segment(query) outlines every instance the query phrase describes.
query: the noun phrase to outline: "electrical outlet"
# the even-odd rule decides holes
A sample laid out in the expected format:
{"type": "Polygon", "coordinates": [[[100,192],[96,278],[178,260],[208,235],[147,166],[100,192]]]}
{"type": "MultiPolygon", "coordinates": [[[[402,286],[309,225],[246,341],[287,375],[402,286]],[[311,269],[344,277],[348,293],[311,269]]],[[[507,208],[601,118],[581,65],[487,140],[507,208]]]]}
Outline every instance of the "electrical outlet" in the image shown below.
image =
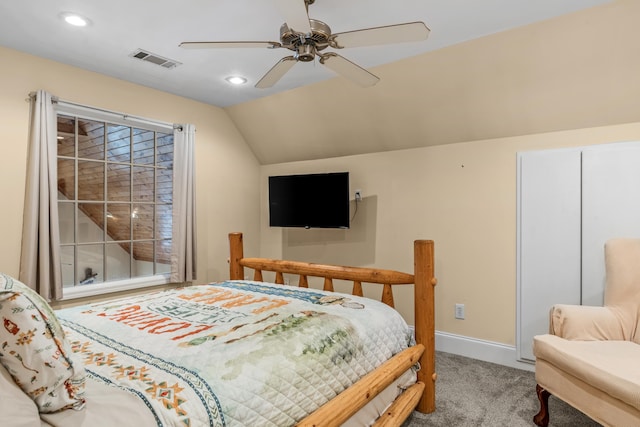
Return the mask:
{"type": "Polygon", "coordinates": [[[465,308],[464,304],[455,304],[455,318],[458,319],[465,319],[465,308]]]}
{"type": "Polygon", "coordinates": [[[361,190],[355,190],[355,200],[357,201],[361,201],[362,199],[362,197],[361,190]]]}

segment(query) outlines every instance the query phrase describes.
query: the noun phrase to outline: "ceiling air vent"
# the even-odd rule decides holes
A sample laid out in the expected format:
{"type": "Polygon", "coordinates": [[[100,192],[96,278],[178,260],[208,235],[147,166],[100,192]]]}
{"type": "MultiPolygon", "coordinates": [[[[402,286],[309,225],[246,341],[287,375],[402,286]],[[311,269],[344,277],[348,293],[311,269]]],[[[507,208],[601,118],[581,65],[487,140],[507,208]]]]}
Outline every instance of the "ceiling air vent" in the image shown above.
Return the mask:
{"type": "Polygon", "coordinates": [[[138,49],[129,56],[135,58],[155,64],[168,69],[172,69],[181,64],[180,62],[166,58],[160,56],[147,51],[140,49],[138,49]]]}

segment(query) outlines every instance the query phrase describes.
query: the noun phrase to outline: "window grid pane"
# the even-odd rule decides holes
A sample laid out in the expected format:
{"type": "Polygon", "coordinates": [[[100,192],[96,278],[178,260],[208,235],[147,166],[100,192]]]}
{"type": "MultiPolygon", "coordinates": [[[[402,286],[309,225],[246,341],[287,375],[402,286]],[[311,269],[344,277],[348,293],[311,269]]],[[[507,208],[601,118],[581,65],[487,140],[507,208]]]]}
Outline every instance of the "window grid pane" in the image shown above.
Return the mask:
{"type": "Polygon", "coordinates": [[[78,158],[100,160],[104,160],[105,142],[105,124],[102,122],[80,119],[78,121],[78,158]]]}
{"type": "Polygon", "coordinates": [[[154,274],[154,267],[153,258],[151,259],[146,258],[145,254],[153,254],[154,246],[154,241],[146,241],[142,242],[133,242],[133,249],[134,257],[138,254],[134,264],[134,273],[136,277],[150,276],[154,274]]]}
{"type": "Polygon", "coordinates": [[[157,138],[157,145],[156,152],[157,162],[157,166],[164,168],[171,169],[173,168],[173,134],[166,134],[158,133],[157,138]]]}
{"type": "Polygon", "coordinates": [[[127,164],[121,164],[107,163],[107,201],[122,201],[127,202],[131,201],[131,166],[127,164]]]}
{"type": "Polygon", "coordinates": [[[154,140],[155,132],[141,129],[133,129],[133,164],[143,164],[154,165],[154,140]]]}
{"type": "Polygon", "coordinates": [[[104,182],[105,184],[104,170],[105,164],[102,162],[78,160],[78,165],[78,187],[78,200],[87,200],[104,201],[104,182]]]}
{"type": "Polygon", "coordinates": [[[154,167],[145,167],[135,166],[133,169],[133,201],[139,201],[152,202],[154,199],[154,167]]]}
{"type": "Polygon", "coordinates": [[[172,202],[173,134],[59,114],[58,119],[58,177],[63,283],[67,287],[170,273],[172,202]]]}
{"type": "Polygon", "coordinates": [[[131,206],[127,203],[123,203],[119,204],[107,204],[107,212],[106,216],[107,220],[107,233],[109,240],[118,241],[127,241],[131,239],[131,206]]]}
{"type": "Polygon", "coordinates": [[[78,208],[76,213],[77,223],[78,243],[87,243],[102,242],[105,240],[104,231],[104,204],[100,203],[78,203],[78,208]]]}
{"type": "Polygon", "coordinates": [[[107,160],[115,162],[131,162],[131,130],[129,127],[118,125],[108,125],[107,130],[107,160]]]}
{"type": "Polygon", "coordinates": [[[59,115],[57,123],[57,135],[58,145],[57,143],[58,156],[66,156],[71,157],[75,156],[76,128],[76,118],[59,115]]]}
{"type": "Polygon", "coordinates": [[[128,279],[131,278],[131,264],[129,254],[129,249],[130,245],[128,244],[106,244],[106,269],[107,273],[106,280],[108,281],[128,279]]]}
{"type": "MultiPolygon", "coordinates": [[[[143,205],[137,204],[133,206],[132,216],[131,214],[133,225],[133,240],[137,240],[154,239],[154,206],[151,204],[145,204],[143,205]]],[[[147,254],[144,258],[147,260],[152,260],[152,252],[151,255],[147,254]]]]}
{"type": "Polygon", "coordinates": [[[58,158],[57,164],[58,176],[57,182],[59,195],[58,195],[59,199],[71,200],[75,200],[75,160],[64,158],[58,158]]]}
{"type": "Polygon", "coordinates": [[[75,203],[63,202],[58,201],[58,205],[59,217],[59,222],[60,240],[61,244],[67,244],[75,242],[75,217],[74,213],[75,209],[75,203]]]}
{"type": "Polygon", "coordinates": [[[63,287],[73,287],[75,284],[75,246],[66,246],[62,245],[61,248],[61,263],[62,277],[63,287]]]}
{"type": "Polygon", "coordinates": [[[155,266],[157,273],[170,273],[171,267],[171,255],[172,243],[171,239],[167,239],[163,240],[156,240],[156,262],[155,266]]]}
{"type": "Polygon", "coordinates": [[[80,285],[99,283],[104,281],[103,267],[104,253],[104,244],[92,244],[90,245],[80,245],[77,247],[78,251],[77,256],[77,269],[76,274],[80,285]]]}

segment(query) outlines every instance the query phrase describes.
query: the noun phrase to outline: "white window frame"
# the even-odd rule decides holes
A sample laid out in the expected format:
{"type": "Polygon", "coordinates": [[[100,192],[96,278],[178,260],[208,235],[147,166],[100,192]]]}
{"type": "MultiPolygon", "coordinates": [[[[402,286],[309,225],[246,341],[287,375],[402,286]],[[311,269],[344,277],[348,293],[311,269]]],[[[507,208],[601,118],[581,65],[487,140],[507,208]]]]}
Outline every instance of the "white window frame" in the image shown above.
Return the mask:
{"type": "MultiPolygon", "coordinates": [[[[102,121],[129,126],[137,126],[141,128],[166,133],[173,133],[174,128],[173,124],[160,122],[95,108],[59,101],[55,109],[56,115],[68,115],[82,119],[102,121]]],[[[170,273],[164,273],[151,276],[138,277],[115,281],[111,281],[70,287],[63,287],[63,296],[61,300],[68,300],[101,295],[117,292],[141,289],[170,283],[170,273]]]]}

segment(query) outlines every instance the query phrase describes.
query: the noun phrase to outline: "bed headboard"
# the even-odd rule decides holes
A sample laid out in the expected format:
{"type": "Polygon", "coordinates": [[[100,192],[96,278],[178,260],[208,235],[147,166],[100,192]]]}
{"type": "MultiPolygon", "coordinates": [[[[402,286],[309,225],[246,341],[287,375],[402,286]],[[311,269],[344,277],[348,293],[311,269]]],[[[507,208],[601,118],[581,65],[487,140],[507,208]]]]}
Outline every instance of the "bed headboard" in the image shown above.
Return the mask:
{"type": "MultiPolygon", "coordinates": [[[[261,258],[245,258],[243,251],[243,238],[242,233],[229,233],[230,245],[230,278],[235,281],[244,279],[244,268],[246,267],[254,270],[253,280],[263,281],[263,271],[275,272],[275,284],[285,284],[284,274],[293,274],[299,276],[298,287],[308,287],[308,277],[318,277],[324,279],[323,289],[327,291],[334,291],[333,280],[345,280],[353,282],[352,295],[363,296],[362,283],[383,284],[381,301],[394,308],[392,285],[408,285],[416,283],[416,274],[407,273],[391,270],[372,268],[327,265],[303,262],[261,258]]],[[[428,250],[429,245],[434,242],[423,240],[414,241],[414,250],[428,250]]]]}

